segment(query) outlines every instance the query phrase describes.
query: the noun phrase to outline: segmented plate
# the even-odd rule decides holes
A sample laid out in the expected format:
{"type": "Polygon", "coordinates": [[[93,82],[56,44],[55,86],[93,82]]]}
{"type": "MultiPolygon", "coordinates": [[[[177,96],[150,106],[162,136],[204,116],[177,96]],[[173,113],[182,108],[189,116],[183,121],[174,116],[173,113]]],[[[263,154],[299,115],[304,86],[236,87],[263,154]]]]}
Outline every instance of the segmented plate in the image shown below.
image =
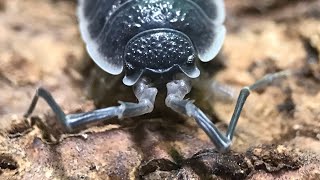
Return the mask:
{"type": "Polygon", "coordinates": [[[193,42],[197,52],[198,57],[201,61],[206,62],[212,60],[217,54],[221,48],[225,37],[225,28],[223,24],[225,18],[224,5],[223,0],[79,0],[78,13],[81,34],[86,44],[88,52],[93,60],[103,69],[109,73],[114,74],[120,74],[123,69],[123,64],[124,50],[127,42],[137,34],[147,30],[158,28],[168,28],[180,31],[188,36],[193,42]]]}

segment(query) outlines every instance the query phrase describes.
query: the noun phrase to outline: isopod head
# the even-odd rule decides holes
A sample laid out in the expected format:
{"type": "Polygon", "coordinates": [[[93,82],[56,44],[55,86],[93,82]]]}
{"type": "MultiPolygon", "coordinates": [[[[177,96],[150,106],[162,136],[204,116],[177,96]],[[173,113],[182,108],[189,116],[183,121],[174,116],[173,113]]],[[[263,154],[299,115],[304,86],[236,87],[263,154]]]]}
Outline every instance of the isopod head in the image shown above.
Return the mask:
{"type": "Polygon", "coordinates": [[[160,74],[164,73],[168,73],[170,71],[174,71],[178,68],[188,76],[192,78],[198,77],[200,73],[199,69],[195,65],[195,50],[193,45],[190,39],[184,34],[178,31],[170,29],[153,29],[140,33],[131,39],[126,46],[124,59],[125,71],[126,75],[123,81],[125,85],[133,85],[140,77],[145,71],[149,71],[160,74]]]}

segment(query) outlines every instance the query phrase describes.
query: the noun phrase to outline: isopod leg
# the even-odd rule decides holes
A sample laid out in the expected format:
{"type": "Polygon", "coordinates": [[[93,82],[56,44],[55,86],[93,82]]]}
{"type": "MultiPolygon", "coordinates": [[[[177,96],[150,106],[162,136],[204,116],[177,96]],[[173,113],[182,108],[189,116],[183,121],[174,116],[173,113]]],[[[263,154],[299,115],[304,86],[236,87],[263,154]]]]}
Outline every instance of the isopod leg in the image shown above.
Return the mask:
{"type": "Polygon", "coordinates": [[[29,107],[27,111],[24,115],[25,118],[27,118],[31,115],[35,108],[37,104],[39,97],[42,97],[47,103],[51,108],[53,110],[57,117],[60,121],[65,127],[69,127],[68,126],[66,119],[66,116],[64,112],[63,112],[61,108],[56,102],[52,96],[48,91],[41,87],[37,89],[35,94],[29,107]]]}
{"type": "Polygon", "coordinates": [[[196,88],[202,91],[205,90],[206,94],[206,97],[214,97],[215,100],[225,101],[227,102],[236,100],[236,92],[232,87],[225,84],[223,84],[211,79],[209,80],[199,79],[201,80],[194,81],[194,88],[196,88]]]}
{"type": "Polygon", "coordinates": [[[115,117],[121,118],[139,116],[150,112],[153,110],[155,98],[157,93],[157,89],[148,87],[147,83],[140,81],[135,85],[134,90],[135,94],[139,101],[138,103],[120,102],[120,105],[96,110],[94,111],[83,113],[74,114],[70,114],[66,115],[62,110],[48,91],[42,88],[37,89],[36,93],[28,110],[24,116],[29,117],[35,108],[36,105],[39,98],[40,97],[44,99],[54,112],[61,123],[66,129],[70,131],[77,127],[81,127],[81,126],[99,121],[106,120],[115,117]]]}
{"type": "Polygon", "coordinates": [[[260,80],[250,86],[242,88],[239,95],[233,114],[230,121],[226,135],[223,135],[207,116],[198,108],[193,104],[193,101],[187,100],[184,99],[185,95],[189,93],[191,89],[190,85],[187,81],[183,80],[179,80],[173,81],[167,84],[168,94],[166,100],[166,105],[175,111],[186,115],[195,119],[197,123],[204,131],[209,137],[219,151],[225,151],[230,148],[235,129],[236,126],[244,105],[246,100],[249,95],[251,90],[253,90],[264,87],[272,82],[276,79],[289,75],[288,72],[278,72],[280,73],[271,74],[267,75],[260,80]]]}
{"type": "Polygon", "coordinates": [[[227,133],[226,135],[229,140],[232,140],[237,123],[241,112],[245,102],[251,91],[252,91],[264,88],[269,85],[276,80],[279,79],[287,77],[291,75],[291,71],[281,71],[277,73],[268,74],[266,75],[262,78],[257,81],[253,84],[249,86],[242,88],[238,97],[238,98],[233,114],[231,118],[230,123],[228,127],[227,133]]]}
{"type": "Polygon", "coordinates": [[[198,108],[193,104],[193,101],[184,99],[185,95],[189,93],[191,89],[191,85],[187,81],[183,80],[178,80],[168,83],[167,86],[168,94],[166,98],[166,105],[175,111],[182,114],[186,115],[195,119],[197,123],[204,131],[209,137],[219,151],[223,151],[228,149],[231,144],[231,141],[224,136],[216,127],[206,115],[198,108]]]}

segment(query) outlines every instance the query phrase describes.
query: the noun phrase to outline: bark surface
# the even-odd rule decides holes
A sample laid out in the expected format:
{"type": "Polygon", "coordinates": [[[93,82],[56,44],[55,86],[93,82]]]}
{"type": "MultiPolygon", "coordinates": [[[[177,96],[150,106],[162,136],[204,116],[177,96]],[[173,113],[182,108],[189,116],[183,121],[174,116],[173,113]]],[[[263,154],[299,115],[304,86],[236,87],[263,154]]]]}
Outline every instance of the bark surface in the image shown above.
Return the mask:
{"type": "MultiPolygon", "coordinates": [[[[115,119],[108,122],[80,130],[73,134],[67,133],[56,123],[56,118],[45,102],[41,100],[31,118],[25,120],[23,116],[37,87],[42,86],[50,91],[66,113],[83,112],[106,106],[117,105],[117,101],[135,101],[132,90],[121,83],[122,76],[111,76],[97,68],[87,55],[79,33],[75,11],[77,1],[53,0],[0,0],[0,179],[275,179],[320,179],[320,0],[262,0],[226,0],[227,16],[226,24],[228,32],[223,49],[214,61],[201,65],[201,79],[213,79],[238,89],[251,84],[266,74],[283,70],[293,70],[297,74],[250,95],[240,118],[231,152],[217,153],[209,139],[193,120],[182,117],[164,107],[163,94],[158,97],[154,113],[145,116],[119,121],[115,119]]],[[[225,131],[230,119],[235,104],[221,101],[213,97],[208,97],[208,91],[202,88],[194,88],[189,97],[208,114],[221,130],[225,131]]]]}

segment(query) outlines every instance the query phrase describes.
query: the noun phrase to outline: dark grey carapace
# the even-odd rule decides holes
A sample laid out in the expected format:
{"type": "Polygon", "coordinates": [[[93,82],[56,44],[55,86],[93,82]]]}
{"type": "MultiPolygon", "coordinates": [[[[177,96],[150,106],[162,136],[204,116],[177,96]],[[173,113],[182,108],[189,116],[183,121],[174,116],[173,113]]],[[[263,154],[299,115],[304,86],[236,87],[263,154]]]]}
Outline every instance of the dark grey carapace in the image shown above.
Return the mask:
{"type": "Polygon", "coordinates": [[[189,77],[194,78],[198,77],[200,73],[198,69],[195,65],[195,61],[199,59],[204,62],[212,60],[217,54],[222,46],[225,35],[225,28],[223,24],[225,18],[224,5],[223,0],[80,0],[78,10],[79,21],[82,36],[87,46],[87,50],[92,58],[101,68],[107,72],[115,75],[119,74],[124,70],[126,75],[123,81],[125,84],[130,86],[136,83],[143,73],[146,71],[157,73],[175,73],[180,70],[189,77]]]}
{"type": "Polygon", "coordinates": [[[212,60],[220,50],[225,36],[225,28],[223,24],[225,16],[223,0],[79,0],[78,13],[81,33],[91,57],[102,69],[111,74],[116,75],[125,72],[124,85],[133,86],[133,90],[138,100],[138,103],[122,102],[118,105],[84,113],[72,114],[65,114],[48,91],[39,87],[25,116],[29,118],[35,107],[40,96],[44,99],[55,113],[60,122],[68,131],[95,122],[104,121],[116,117],[120,119],[137,116],[152,112],[157,92],[157,86],[166,84],[167,89],[166,106],[179,113],[193,118],[215,145],[218,150],[223,151],[227,150],[230,146],[238,120],[244,104],[250,92],[271,82],[278,77],[289,75],[282,72],[266,76],[252,85],[242,88],[226,134],[222,134],[205,114],[190,100],[184,98],[191,90],[191,84],[190,79],[198,77],[200,73],[195,62],[199,60],[205,62],[212,60]]]}

